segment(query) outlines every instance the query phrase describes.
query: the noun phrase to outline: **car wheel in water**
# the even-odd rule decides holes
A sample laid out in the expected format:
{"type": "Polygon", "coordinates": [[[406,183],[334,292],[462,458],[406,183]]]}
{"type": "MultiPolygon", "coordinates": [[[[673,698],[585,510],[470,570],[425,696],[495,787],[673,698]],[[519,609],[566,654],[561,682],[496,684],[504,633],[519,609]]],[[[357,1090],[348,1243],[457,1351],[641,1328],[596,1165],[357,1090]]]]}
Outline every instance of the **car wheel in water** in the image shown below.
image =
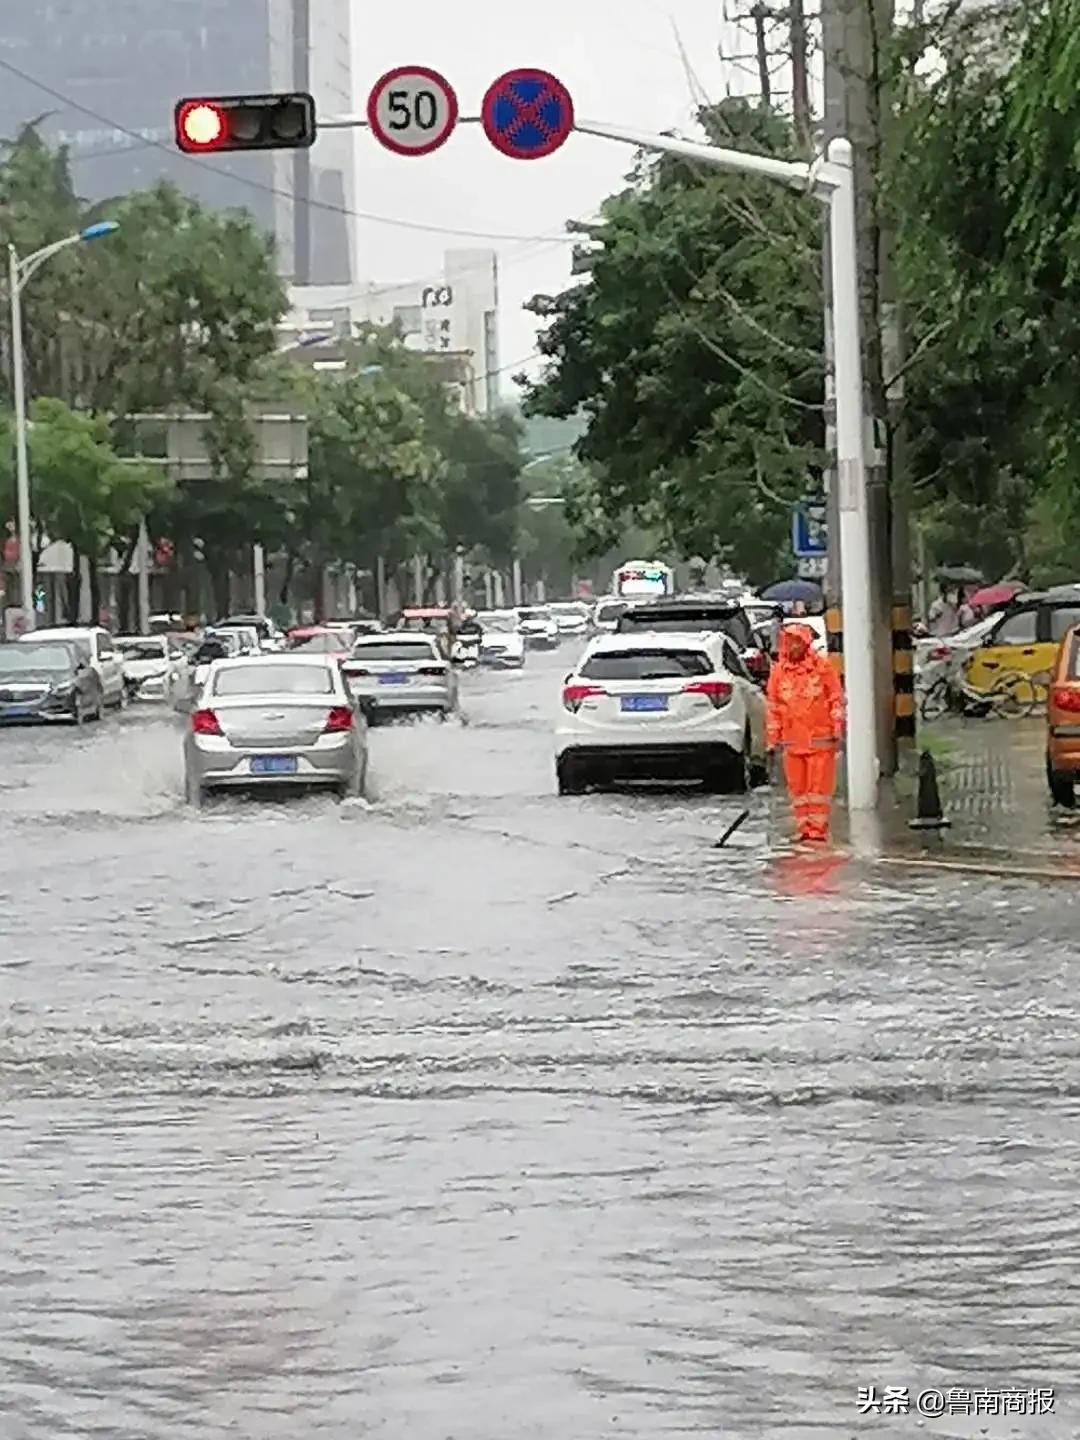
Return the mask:
{"type": "Polygon", "coordinates": [[[586,788],[586,779],[583,769],[579,763],[561,756],[556,763],[557,790],[560,795],[578,795],[583,794],[586,788]]]}
{"type": "Polygon", "coordinates": [[[1075,779],[1073,774],[1054,770],[1048,754],[1046,762],[1047,779],[1052,799],[1057,804],[1067,809],[1075,808],[1076,799],[1075,792],[1075,779]]]}

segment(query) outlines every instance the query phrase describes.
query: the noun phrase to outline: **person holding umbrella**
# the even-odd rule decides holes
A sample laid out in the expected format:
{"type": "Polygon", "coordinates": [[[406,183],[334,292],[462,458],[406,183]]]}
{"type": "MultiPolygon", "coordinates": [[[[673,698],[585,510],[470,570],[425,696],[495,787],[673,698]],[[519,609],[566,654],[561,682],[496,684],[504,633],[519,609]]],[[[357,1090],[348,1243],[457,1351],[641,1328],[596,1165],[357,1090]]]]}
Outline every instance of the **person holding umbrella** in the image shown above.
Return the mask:
{"type": "Polygon", "coordinates": [[[842,684],[830,661],[813,650],[814,633],[806,624],[788,623],[781,629],[778,662],[772,669],[767,688],[767,745],[770,752],[781,751],[786,782],[794,813],[797,836],[803,841],[826,842],[836,777],[836,758],[844,732],[845,712],[842,684]]]}

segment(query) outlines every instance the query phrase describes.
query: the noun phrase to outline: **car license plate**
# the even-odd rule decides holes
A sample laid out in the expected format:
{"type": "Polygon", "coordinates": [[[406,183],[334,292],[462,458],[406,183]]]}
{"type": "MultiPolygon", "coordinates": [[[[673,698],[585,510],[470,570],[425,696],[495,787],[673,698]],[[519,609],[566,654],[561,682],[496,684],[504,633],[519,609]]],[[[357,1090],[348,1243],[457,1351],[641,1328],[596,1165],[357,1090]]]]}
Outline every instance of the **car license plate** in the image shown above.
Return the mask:
{"type": "Polygon", "coordinates": [[[664,695],[642,694],[638,695],[628,695],[621,697],[621,709],[625,712],[649,712],[666,711],[668,707],[668,697],[664,695]]]}
{"type": "Polygon", "coordinates": [[[403,684],[408,682],[409,676],[403,673],[394,673],[390,674],[384,674],[379,677],[379,684],[403,684]]]}
{"type": "Polygon", "coordinates": [[[250,762],[250,773],[254,775],[286,775],[298,773],[298,761],[296,756],[271,756],[253,756],[250,762]]]}
{"type": "Polygon", "coordinates": [[[22,704],[4,704],[0,706],[0,716],[14,718],[18,718],[28,716],[34,713],[35,707],[30,705],[22,704]]]}

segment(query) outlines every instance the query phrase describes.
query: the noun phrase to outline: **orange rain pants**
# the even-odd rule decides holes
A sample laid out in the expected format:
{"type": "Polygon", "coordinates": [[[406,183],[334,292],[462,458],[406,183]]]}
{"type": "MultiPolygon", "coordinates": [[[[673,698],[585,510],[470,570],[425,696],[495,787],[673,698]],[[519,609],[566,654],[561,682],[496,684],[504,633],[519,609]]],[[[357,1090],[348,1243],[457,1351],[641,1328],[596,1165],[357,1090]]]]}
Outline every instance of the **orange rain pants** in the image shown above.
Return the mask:
{"type": "Polygon", "coordinates": [[[792,803],[797,833],[800,839],[825,840],[828,836],[831,807],[836,779],[836,748],[831,745],[804,751],[784,750],[783,761],[786,784],[792,803]]]}

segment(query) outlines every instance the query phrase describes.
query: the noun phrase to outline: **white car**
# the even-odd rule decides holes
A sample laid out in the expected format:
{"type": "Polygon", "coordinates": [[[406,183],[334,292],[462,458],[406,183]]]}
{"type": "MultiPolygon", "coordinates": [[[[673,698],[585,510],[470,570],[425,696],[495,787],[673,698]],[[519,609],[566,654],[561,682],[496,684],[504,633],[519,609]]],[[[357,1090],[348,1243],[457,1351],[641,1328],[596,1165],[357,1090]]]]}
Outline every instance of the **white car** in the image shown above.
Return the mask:
{"type": "Polygon", "coordinates": [[[482,629],[480,652],[480,661],[482,665],[498,668],[520,668],[524,665],[526,657],[525,641],[515,611],[502,611],[480,612],[476,618],[482,629]]]}
{"type": "Polygon", "coordinates": [[[102,695],[105,705],[120,708],[127,703],[127,692],[124,681],[123,663],[112,636],[100,626],[50,627],[27,632],[18,638],[22,641],[38,643],[53,641],[71,643],[84,655],[100,679],[102,695]]]}
{"type": "Polygon", "coordinates": [[[560,642],[559,627],[550,609],[545,606],[528,606],[516,608],[519,626],[527,648],[556,649],[560,642]]]}
{"type": "Polygon", "coordinates": [[[115,643],[122,661],[125,682],[130,698],[141,700],[163,700],[174,705],[179,696],[186,693],[188,664],[183,649],[167,634],[142,636],[119,636],[115,643]]]}
{"type": "Polygon", "coordinates": [[[565,681],[555,739],[557,781],[559,794],[579,794],[591,785],[615,779],[697,778],[711,791],[741,792],[766,779],[765,702],[731,638],[719,633],[683,634],[645,632],[596,637],[588,646],[576,669],[565,681]]]}
{"type": "Polygon", "coordinates": [[[918,638],[914,643],[914,665],[916,674],[929,685],[934,682],[943,671],[954,673],[963,666],[993,627],[1000,617],[1000,612],[995,612],[963,630],[948,636],[926,636],[918,638]]]}
{"type": "Polygon", "coordinates": [[[589,628],[590,608],[585,602],[576,601],[552,603],[548,608],[555,620],[560,635],[573,638],[586,636],[589,628]]]}
{"type": "Polygon", "coordinates": [[[616,597],[605,597],[597,601],[592,613],[592,626],[595,630],[605,633],[615,633],[620,618],[629,606],[629,601],[616,597]]]}
{"type": "Polygon", "coordinates": [[[240,635],[235,629],[229,628],[216,632],[206,631],[193,653],[187,679],[187,700],[194,703],[207,680],[212,663],[216,660],[239,658],[253,652],[244,649],[240,635]]]}

